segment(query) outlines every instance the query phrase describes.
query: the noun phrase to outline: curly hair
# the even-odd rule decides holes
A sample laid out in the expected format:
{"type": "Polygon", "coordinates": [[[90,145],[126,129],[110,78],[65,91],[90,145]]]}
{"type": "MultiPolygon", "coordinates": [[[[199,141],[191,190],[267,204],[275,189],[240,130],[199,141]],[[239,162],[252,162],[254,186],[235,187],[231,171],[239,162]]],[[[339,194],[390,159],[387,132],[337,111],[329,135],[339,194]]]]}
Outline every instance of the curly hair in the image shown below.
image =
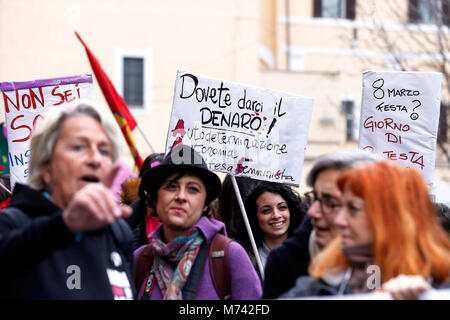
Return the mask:
{"type": "MultiPolygon", "coordinates": [[[[280,195],[286,202],[289,209],[290,217],[290,224],[288,228],[288,237],[292,235],[294,230],[300,224],[304,217],[306,212],[306,208],[297,192],[290,187],[279,183],[269,182],[262,182],[249,194],[245,201],[245,206],[249,221],[256,244],[258,246],[262,244],[264,234],[259,225],[257,217],[257,206],[256,201],[264,192],[268,192],[280,195]]],[[[251,247],[250,240],[244,242],[243,246],[247,249],[248,252],[251,252],[251,247]]]]}
{"type": "MultiPolygon", "coordinates": [[[[238,201],[232,184],[231,176],[227,175],[223,180],[221,193],[218,198],[218,215],[220,216],[220,220],[225,224],[228,236],[240,243],[242,243],[244,239],[248,238],[238,201]]],[[[248,195],[258,184],[262,183],[262,181],[242,176],[235,177],[242,199],[244,202],[248,195]]]]}

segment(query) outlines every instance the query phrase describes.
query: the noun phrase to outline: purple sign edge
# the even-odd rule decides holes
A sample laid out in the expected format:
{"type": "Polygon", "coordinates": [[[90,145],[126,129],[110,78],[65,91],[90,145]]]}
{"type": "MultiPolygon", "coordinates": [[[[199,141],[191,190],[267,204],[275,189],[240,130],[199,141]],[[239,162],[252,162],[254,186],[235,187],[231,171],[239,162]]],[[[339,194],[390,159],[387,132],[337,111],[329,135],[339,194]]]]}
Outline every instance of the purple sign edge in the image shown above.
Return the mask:
{"type": "Polygon", "coordinates": [[[0,82],[0,90],[3,92],[26,89],[29,88],[36,88],[50,86],[71,84],[74,83],[93,83],[93,79],[91,74],[84,74],[80,75],[64,77],[44,79],[20,82],[0,82]]]}

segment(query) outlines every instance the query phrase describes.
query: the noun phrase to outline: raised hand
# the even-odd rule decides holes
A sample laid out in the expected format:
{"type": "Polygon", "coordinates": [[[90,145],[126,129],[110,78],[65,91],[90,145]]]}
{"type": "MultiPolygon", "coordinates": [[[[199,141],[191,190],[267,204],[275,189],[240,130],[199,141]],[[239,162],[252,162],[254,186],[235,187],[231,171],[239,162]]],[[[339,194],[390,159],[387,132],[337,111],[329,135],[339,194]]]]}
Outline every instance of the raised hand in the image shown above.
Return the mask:
{"type": "Polygon", "coordinates": [[[394,299],[399,300],[417,300],[420,294],[426,291],[431,289],[430,285],[422,276],[418,275],[400,275],[396,277],[391,279],[383,284],[381,290],[387,292],[391,293],[394,299]]]}
{"type": "Polygon", "coordinates": [[[119,164],[115,164],[107,175],[103,183],[99,182],[95,183],[90,183],[75,193],[75,194],[64,211],[62,216],[64,222],[70,231],[74,233],[93,230],[100,228],[113,223],[118,219],[123,217],[127,217],[132,214],[132,209],[128,206],[124,206],[120,205],[116,202],[112,193],[110,187],[119,168],[119,164]]]}

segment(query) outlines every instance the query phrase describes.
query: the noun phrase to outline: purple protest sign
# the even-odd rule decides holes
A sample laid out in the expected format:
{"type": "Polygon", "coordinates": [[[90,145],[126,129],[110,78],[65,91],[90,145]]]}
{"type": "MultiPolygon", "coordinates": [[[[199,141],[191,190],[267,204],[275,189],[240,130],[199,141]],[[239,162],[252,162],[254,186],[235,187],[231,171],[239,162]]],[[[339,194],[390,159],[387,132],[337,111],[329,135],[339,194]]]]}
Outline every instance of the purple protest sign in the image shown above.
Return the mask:
{"type": "Polygon", "coordinates": [[[31,135],[36,124],[43,118],[43,114],[49,109],[56,107],[63,107],[74,100],[81,99],[92,99],[93,85],[92,75],[88,74],[64,77],[44,79],[20,82],[1,82],[0,87],[3,98],[6,122],[9,156],[11,179],[11,184],[14,185],[17,181],[21,182],[25,182],[28,177],[28,165],[30,158],[30,152],[29,148],[31,135]]]}

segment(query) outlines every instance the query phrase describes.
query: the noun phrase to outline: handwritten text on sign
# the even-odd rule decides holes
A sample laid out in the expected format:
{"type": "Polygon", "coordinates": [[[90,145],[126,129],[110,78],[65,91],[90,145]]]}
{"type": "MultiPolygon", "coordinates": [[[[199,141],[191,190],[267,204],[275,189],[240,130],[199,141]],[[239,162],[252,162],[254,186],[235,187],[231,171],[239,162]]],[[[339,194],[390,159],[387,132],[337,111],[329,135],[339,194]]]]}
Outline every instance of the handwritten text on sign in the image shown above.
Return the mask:
{"type": "Polygon", "coordinates": [[[413,167],[422,172],[424,177],[429,184],[433,183],[435,158],[436,141],[439,117],[442,74],[438,73],[406,72],[374,72],[370,71],[363,74],[363,92],[360,129],[359,147],[383,155],[388,159],[398,161],[405,166],[413,167]]]}
{"type": "Polygon", "coordinates": [[[181,143],[191,146],[202,155],[211,170],[229,174],[246,176],[258,179],[298,185],[300,179],[312,110],[312,99],[296,96],[282,92],[212,79],[185,72],[178,72],[176,81],[172,113],[169,128],[166,152],[181,143]]]}
{"type": "Polygon", "coordinates": [[[11,176],[14,185],[17,181],[25,182],[28,177],[28,165],[30,158],[30,152],[29,148],[31,135],[35,126],[43,116],[43,113],[50,108],[57,107],[64,107],[64,105],[78,99],[92,99],[92,75],[81,75],[68,77],[21,82],[6,82],[0,83],[3,98],[7,129],[9,156],[11,176]]]}

